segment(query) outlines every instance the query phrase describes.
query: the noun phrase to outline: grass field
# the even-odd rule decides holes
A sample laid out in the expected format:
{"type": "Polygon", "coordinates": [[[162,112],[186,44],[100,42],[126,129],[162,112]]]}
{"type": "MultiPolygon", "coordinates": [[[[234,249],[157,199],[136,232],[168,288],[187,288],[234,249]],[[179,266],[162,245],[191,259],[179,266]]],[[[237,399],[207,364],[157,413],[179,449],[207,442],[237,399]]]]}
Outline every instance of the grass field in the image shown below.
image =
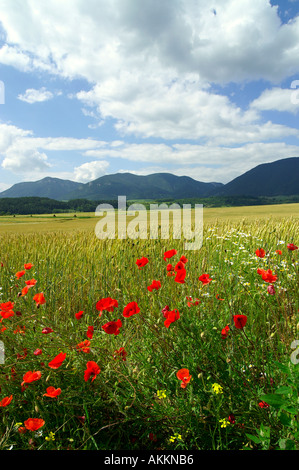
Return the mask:
{"type": "MultiPolygon", "coordinates": [[[[0,233],[24,233],[56,231],[94,230],[98,217],[93,213],[68,213],[62,213],[60,214],[2,216],[0,218],[0,233]]],[[[257,206],[222,208],[204,208],[203,213],[203,220],[205,224],[228,221],[230,222],[238,222],[242,221],[247,222],[255,219],[272,220],[276,221],[285,218],[291,218],[298,221],[299,215],[299,203],[289,204],[257,206]]]]}
{"type": "Polygon", "coordinates": [[[95,236],[96,217],[92,214],[62,214],[26,217],[0,217],[1,250],[0,255],[0,343],[3,349],[3,360],[0,366],[0,449],[101,450],[180,450],[299,449],[298,364],[299,360],[298,249],[289,244],[298,245],[298,204],[217,209],[204,209],[203,247],[196,251],[184,251],[183,240],[172,239],[100,240],[95,236]],[[149,261],[140,268],[136,262],[144,257],[149,261]],[[257,256],[256,249],[265,249],[257,256]],[[160,281],[156,288],[152,281],[160,281]]]}

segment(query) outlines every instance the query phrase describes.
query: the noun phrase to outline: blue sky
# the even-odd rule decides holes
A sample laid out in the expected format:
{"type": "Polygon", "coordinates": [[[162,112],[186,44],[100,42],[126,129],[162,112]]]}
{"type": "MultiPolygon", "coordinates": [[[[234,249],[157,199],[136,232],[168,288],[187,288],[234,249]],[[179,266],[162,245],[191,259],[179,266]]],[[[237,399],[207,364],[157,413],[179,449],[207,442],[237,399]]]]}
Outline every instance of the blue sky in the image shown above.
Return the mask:
{"type": "Polygon", "coordinates": [[[0,0],[0,75],[5,99],[0,105],[0,192],[19,181],[34,181],[50,176],[86,183],[105,174],[128,171],[138,174],[165,172],[190,176],[200,181],[227,182],[259,164],[299,155],[298,122],[299,98],[299,1],[237,0],[107,0],[13,0],[0,0]]]}

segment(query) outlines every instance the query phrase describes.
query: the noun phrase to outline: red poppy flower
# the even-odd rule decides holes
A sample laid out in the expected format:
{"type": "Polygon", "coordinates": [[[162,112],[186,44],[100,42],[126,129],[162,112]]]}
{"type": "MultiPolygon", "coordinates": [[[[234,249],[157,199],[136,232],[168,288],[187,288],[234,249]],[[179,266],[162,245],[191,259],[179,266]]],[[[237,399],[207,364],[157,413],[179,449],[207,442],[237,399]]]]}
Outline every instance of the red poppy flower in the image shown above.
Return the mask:
{"type": "Polygon", "coordinates": [[[189,370],[185,368],[181,368],[176,374],[177,378],[182,381],[181,384],[181,388],[186,388],[187,384],[190,382],[192,376],[189,374],[189,370]]]}
{"type": "Polygon", "coordinates": [[[36,349],[33,354],[37,356],[37,355],[41,355],[42,354],[42,350],[40,349],[36,349]]]}
{"type": "Polygon", "coordinates": [[[177,250],[173,249],[169,250],[164,253],[164,260],[165,262],[167,258],[168,259],[172,257],[176,254],[177,254],[177,250]]]}
{"type": "Polygon", "coordinates": [[[85,353],[89,353],[90,351],[90,347],[89,349],[90,344],[91,344],[89,340],[84,340],[84,341],[78,344],[77,344],[76,348],[80,351],[84,352],[85,353]]]}
{"type": "Polygon", "coordinates": [[[124,307],[123,312],[123,316],[127,318],[135,314],[138,314],[140,311],[140,309],[137,303],[137,302],[134,301],[129,303],[124,307]]]}
{"type": "Polygon", "coordinates": [[[181,261],[179,261],[175,266],[175,268],[174,266],[175,271],[179,271],[181,269],[185,269],[185,264],[181,261]]]}
{"type": "Polygon", "coordinates": [[[43,426],[44,426],[45,422],[43,419],[37,418],[29,418],[24,422],[25,428],[32,431],[36,431],[39,429],[43,426]]]}
{"type": "Polygon", "coordinates": [[[183,254],[180,259],[180,261],[184,263],[185,265],[188,261],[188,260],[183,254]]]}
{"type": "Polygon", "coordinates": [[[4,398],[0,401],[0,407],[4,407],[8,406],[11,402],[13,398],[13,395],[9,396],[8,396],[4,398]]]}
{"type": "Polygon", "coordinates": [[[33,299],[36,303],[37,308],[38,306],[46,303],[46,301],[43,293],[38,293],[34,295],[33,299]]]}
{"type": "Polygon", "coordinates": [[[26,327],[24,326],[20,326],[18,325],[16,329],[16,330],[13,331],[14,334],[25,334],[25,331],[26,327]]]}
{"type": "Polygon", "coordinates": [[[81,317],[82,318],[84,312],[82,311],[77,312],[75,315],[75,317],[78,321],[81,317]]]}
{"type": "Polygon", "coordinates": [[[42,334],[48,334],[54,331],[53,330],[53,329],[49,327],[46,327],[42,329],[42,334]]]}
{"type": "Polygon", "coordinates": [[[228,417],[228,419],[231,424],[235,424],[236,420],[235,422],[235,417],[233,413],[231,413],[228,417]]]}
{"type": "Polygon", "coordinates": [[[27,271],[24,270],[22,271],[20,271],[16,273],[16,275],[17,279],[21,278],[25,273],[27,271]]]}
{"type": "Polygon", "coordinates": [[[221,332],[222,338],[224,339],[228,336],[228,332],[230,328],[229,329],[229,325],[228,325],[224,327],[221,332]]]}
{"type": "Polygon", "coordinates": [[[66,353],[64,353],[60,352],[53,360],[48,363],[48,366],[53,369],[58,369],[62,364],[66,357],[66,353]]]}
{"type": "Polygon", "coordinates": [[[43,396],[52,397],[50,398],[55,398],[61,394],[61,388],[57,388],[57,389],[53,386],[49,386],[47,389],[45,394],[43,394],[43,396]]]}
{"type": "Polygon", "coordinates": [[[0,305],[0,309],[3,311],[8,311],[13,309],[14,307],[14,302],[8,301],[9,302],[1,303],[0,305]]]}
{"type": "Polygon", "coordinates": [[[137,259],[136,264],[138,267],[140,269],[146,265],[149,261],[148,258],[144,257],[143,257],[139,259],[137,259]]]}
{"type": "Polygon", "coordinates": [[[103,311],[113,312],[116,307],[117,309],[118,305],[118,301],[109,297],[101,299],[97,302],[96,307],[97,310],[100,311],[99,317],[101,317],[103,311]]]}
{"type": "Polygon", "coordinates": [[[21,296],[23,296],[27,295],[28,291],[29,291],[29,287],[27,286],[23,287],[23,288],[21,292],[21,296]]]}
{"type": "Polygon", "coordinates": [[[14,316],[14,312],[11,310],[0,310],[0,314],[4,319],[14,316]]]}
{"type": "Polygon", "coordinates": [[[170,309],[168,305],[167,304],[164,308],[163,306],[162,313],[165,318],[167,318],[167,313],[170,309]]]}
{"type": "Polygon", "coordinates": [[[197,298],[193,300],[191,296],[187,296],[186,298],[187,302],[187,306],[190,307],[195,305],[195,306],[199,304],[200,302],[198,298],[197,300],[197,298]]]}
{"type": "Polygon", "coordinates": [[[199,279],[198,277],[199,281],[201,281],[203,285],[207,285],[208,284],[213,280],[209,278],[209,274],[205,274],[207,273],[203,274],[200,277],[199,275],[199,279]]]}
{"type": "Polygon", "coordinates": [[[247,320],[247,316],[246,315],[238,314],[236,315],[234,315],[233,318],[235,326],[238,329],[243,329],[246,324],[247,320]]]}
{"type": "Polygon", "coordinates": [[[292,243],[288,244],[287,245],[288,250],[293,251],[298,249],[298,247],[292,243]]]}
{"type": "Polygon", "coordinates": [[[122,327],[122,323],[120,319],[116,320],[118,321],[110,321],[103,325],[102,327],[104,331],[108,334],[112,334],[117,335],[120,333],[120,327],[122,327]]]}
{"type": "Polygon", "coordinates": [[[269,404],[263,401],[262,401],[260,402],[259,402],[258,406],[261,408],[269,408],[269,404]]]}
{"type": "Polygon", "coordinates": [[[276,254],[281,255],[282,255],[282,251],[280,250],[276,250],[276,254]]]}
{"type": "Polygon", "coordinates": [[[166,312],[166,319],[164,322],[165,327],[168,328],[169,328],[170,324],[174,322],[180,318],[179,310],[175,309],[174,310],[166,312]]]}
{"type": "Polygon", "coordinates": [[[22,385],[36,381],[40,379],[41,377],[41,372],[39,371],[29,371],[25,373],[23,377],[23,382],[20,384],[22,385]]]}
{"type": "Polygon", "coordinates": [[[2,317],[3,318],[8,318],[14,316],[14,311],[12,310],[14,307],[14,303],[9,301],[10,302],[1,303],[0,306],[0,314],[2,317]]]}
{"type": "Polygon", "coordinates": [[[167,272],[167,276],[169,277],[171,276],[175,276],[174,268],[172,264],[168,263],[170,264],[167,264],[166,268],[167,272]]]}
{"type": "Polygon", "coordinates": [[[121,349],[115,351],[113,356],[116,360],[117,357],[119,357],[124,361],[126,361],[127,352],[125,351],[124,347],[119,348],[121,349]]]}
{"type": "Polygon", "coordinates": [[[91,376],[92,378],[91,382],[92,381],[93,382],[98,374],[99,374],[101,370],[97,363],[93,361],[89,361],[88,363],[87,361],[86,367],[87,367],[84,373],[84,380],[87,381],[88,381],[91,376]]]}
{"type": "Polygon", "coordinates": [[[27,356],[27,348],[23,348],[23,355],[22,355],[18,353],[17,354],[17,359],[25,359],[27,356]]]}
{"type": "Polygon", "coordinates": [[[271,270],[269,269],[266,271],[262,272],[262,278],[265,282],[272,283],[276,281],[278,276],[277,275],[273,275],[271,270]]]}
{"type": "Polygon", "coordinates": [[[177,271],[174,281],[178,283],[183,283],[181,284],[185,283],[186,271],[186,269],[185,268],[181,268],[177,271]]]}
{"type": "Polygon", "coordinates": [[[29,287],[33,287],[37,282],[37,280],[33,279],[25,281],[25,284],[29,287]]]}
{"type": "Polygon", "coordinates": [[[262,258],[264,258],[266,253],[264,249],[262,248],[258,249],[257,249],[255,253],[257,257],[262,258]]]}
{"type": "Polygon", "coordinates": [[[147,289],[151,292],[152,292],[154,288],[155,289],[157,290],[161,288],[161,283],[158,279],[158,282],[157,280],[153,280],[151,284],[152,285],[147,286],[147,289]]]}
{"type": "Polygon", "coordinates": [[[26,270],[30,270],[33,266],[33,264],[31,263],[28,263],[24,264],[25,271],[26,270]]]}
{"type": "Polygon", "coordinates": [[[89,339],[92,339],[93,337],[94,327],[92,326],[88,326],[87,332],[86,334],[89,339]]]}

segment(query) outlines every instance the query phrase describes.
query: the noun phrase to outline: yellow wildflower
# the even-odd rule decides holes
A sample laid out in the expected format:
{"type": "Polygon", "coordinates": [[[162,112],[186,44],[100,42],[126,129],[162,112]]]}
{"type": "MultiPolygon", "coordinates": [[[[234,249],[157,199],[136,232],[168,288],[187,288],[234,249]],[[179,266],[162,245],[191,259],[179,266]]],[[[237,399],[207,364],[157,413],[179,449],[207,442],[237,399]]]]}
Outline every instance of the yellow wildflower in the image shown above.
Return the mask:
{"type": "Polygon", "coordinates": [[[216,383],[215,383],[212,385],[213,391],[215,394],[219,394],[223,393],[223,388],[220,384],[216,383]]]}

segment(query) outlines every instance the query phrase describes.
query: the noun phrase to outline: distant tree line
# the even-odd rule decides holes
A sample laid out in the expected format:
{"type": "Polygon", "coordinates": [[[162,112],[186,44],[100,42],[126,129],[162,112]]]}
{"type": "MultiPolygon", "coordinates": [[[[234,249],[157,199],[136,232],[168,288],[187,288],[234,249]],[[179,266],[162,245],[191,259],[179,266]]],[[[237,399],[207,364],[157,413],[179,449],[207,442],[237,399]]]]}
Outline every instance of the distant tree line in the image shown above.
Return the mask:
{"type": "MultiPolygon", "coordinates": [[[[42,197],[21,197],[19,198],[0,198],[0,216],[9,215],[54,214],[75,212],[94,212],[99,204],[110,204],[114,209],[118,207],[118,200],[103,200],[95,201],[84,199],[75,199],[67,201],[60,201],[42,197]]],[[[294,196],[283,196],[267,197],[227,196],[203,198],[189,198],[176,200],[174,199],[159,199],[150,201],[146,200],[126,200],[127,207],[135,203],[142,203],[148,210],[151,204],[165,204],[170,205],[177,202],[181,207],[185,204],[191,204],[191,208],[196,204],[202,204],[206,207],[229,207],[246,206],[276,204],[299,203],[299,195],[294,196]]]]}
{"type": "Polygon", "coordinates": [[[22,197],[18,198],[0,198],[0,215],[20,215],[64,213],[75,212],[94,212],[98,204],[107,203],[117,208],[117,201],[93,201],[82,199],[76,199],[68,201],[59,201],[48,198],[40,197],[22,197]]]}

